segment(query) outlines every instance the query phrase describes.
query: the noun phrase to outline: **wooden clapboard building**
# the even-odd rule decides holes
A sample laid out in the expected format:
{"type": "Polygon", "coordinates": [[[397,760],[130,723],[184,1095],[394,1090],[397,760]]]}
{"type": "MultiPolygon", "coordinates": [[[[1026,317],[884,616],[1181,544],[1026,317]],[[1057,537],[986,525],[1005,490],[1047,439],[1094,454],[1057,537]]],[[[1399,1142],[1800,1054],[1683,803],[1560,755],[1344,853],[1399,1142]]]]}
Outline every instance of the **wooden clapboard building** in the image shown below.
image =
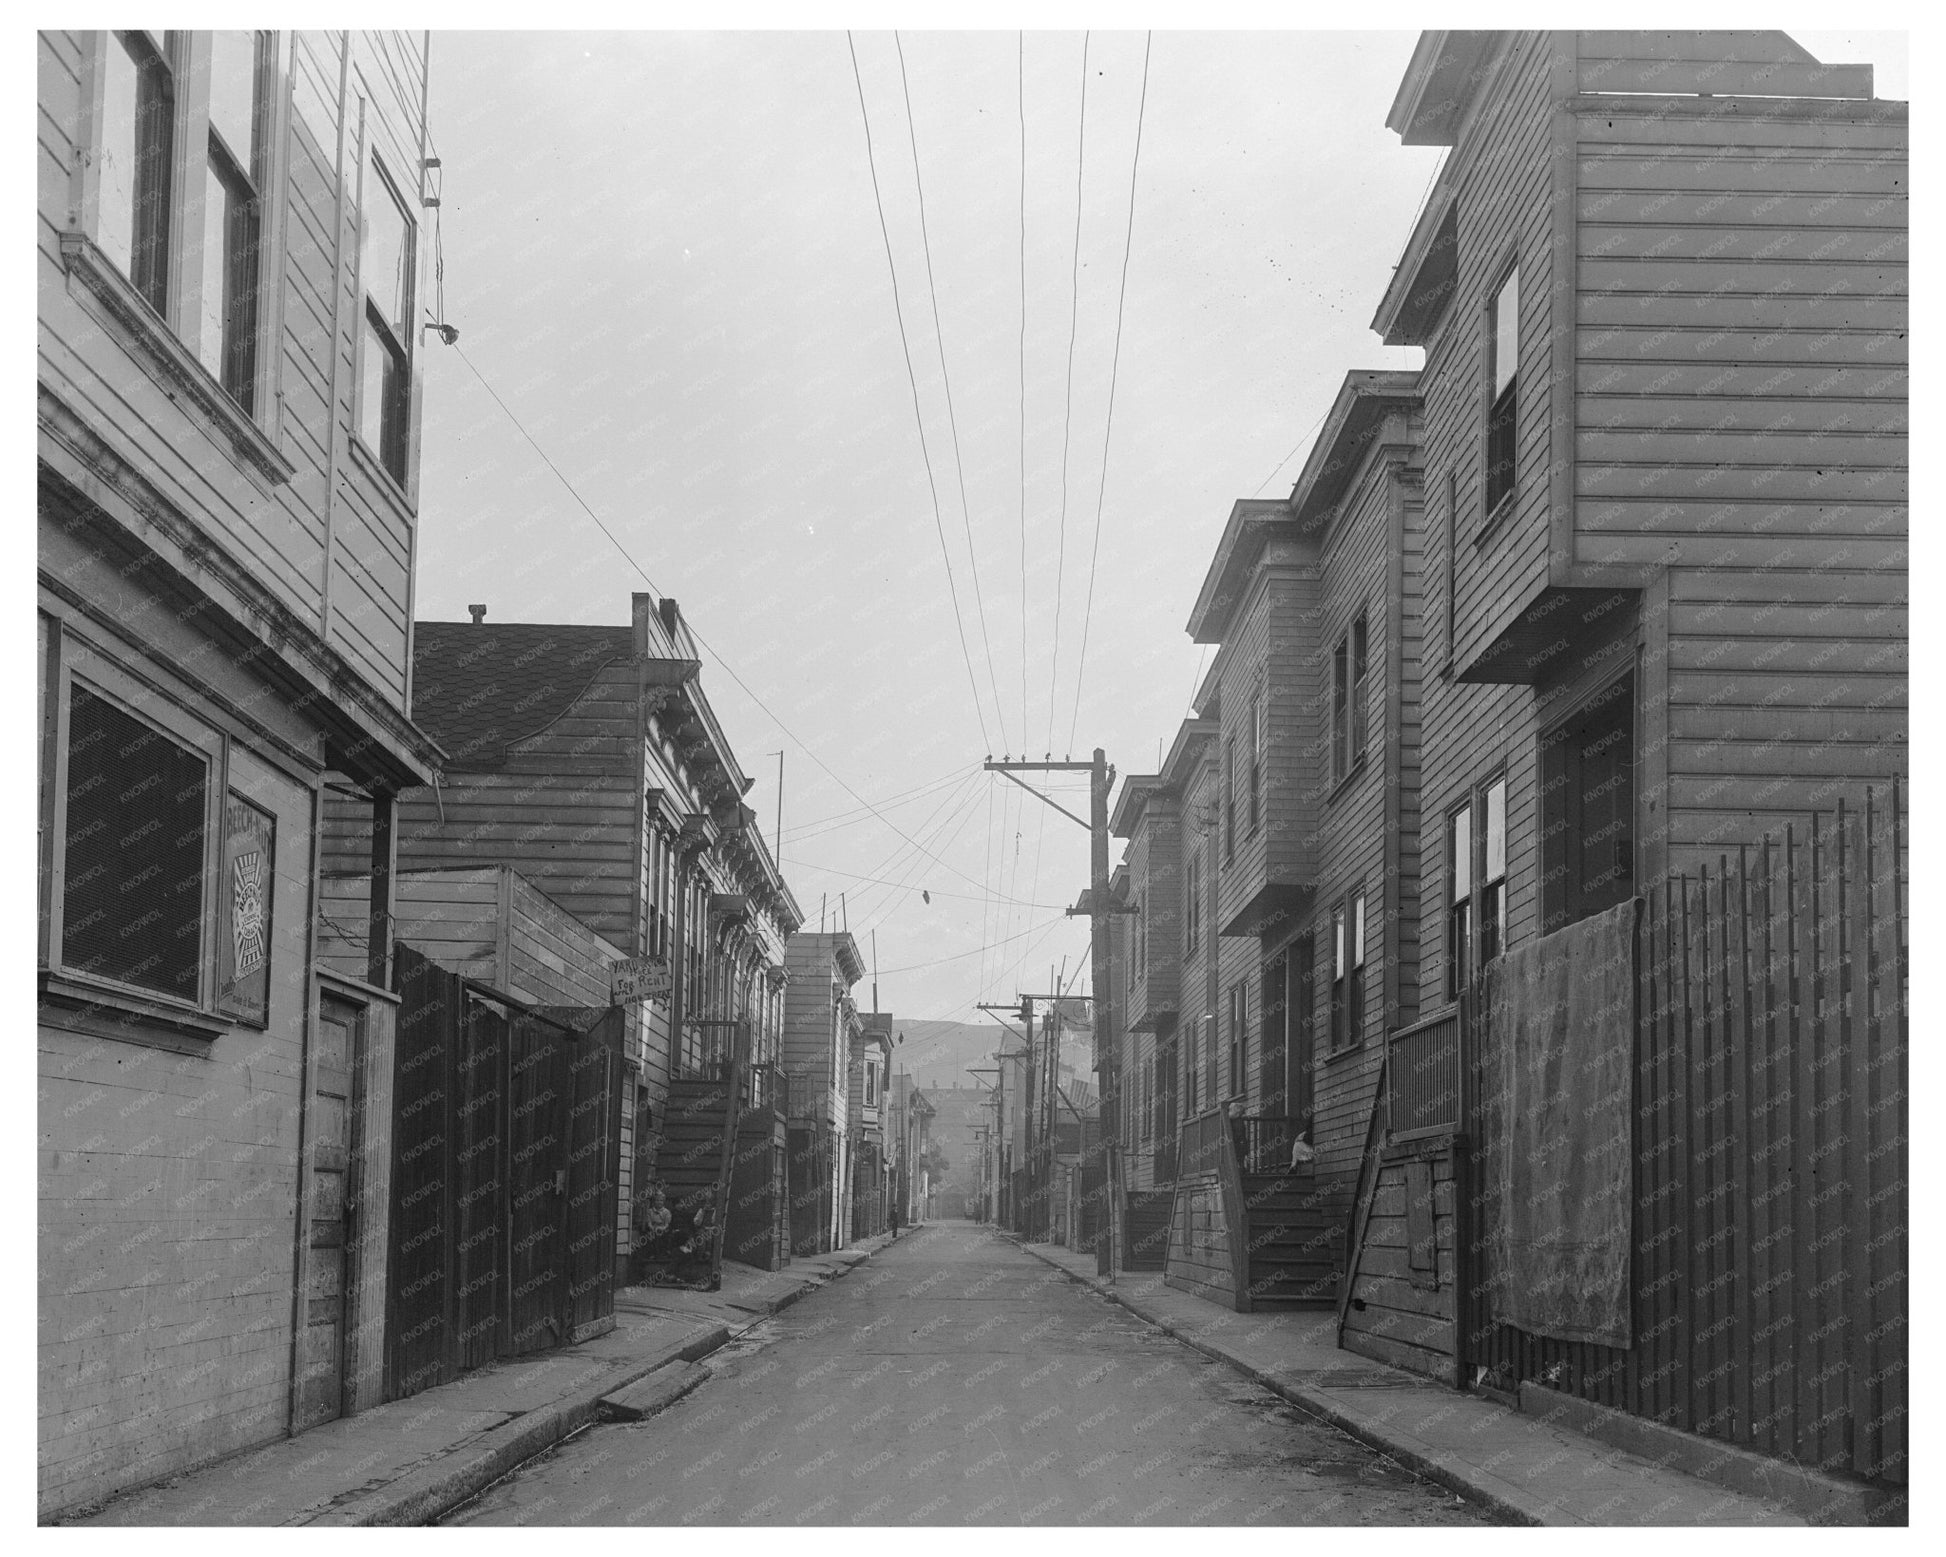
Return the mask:
{"type": "Polygon", "coordinates": [[[1238,503],[1220,538],[1189,623],[1192,638],[1217,646],[1210,670],[1161,776],[1127,781],[1116,816],[1127,835],[1137,908],[1130,998],[1136,1113],[1154,1138],[1179,1108],[1180,1134],[1137,1155],[1129,1189],[1132,1224],[1146,1217],[1159,1161],[1175,1170],[1168,1279],[1248,1310],[1336,1298],[1343,1243],[1387,1028],[1416,1005],[1418,552],[1417,389],[1412,373],[1350,373],[1289,500],[1238,503]],[[1166,1044],[1140,1035],[1181,1025],[1179,1040],[1166,1044]],[[1168,1077],[1159,1089],[1149,1075],[1161,1054],[1168,1077]]]}
{"type": "MultiPolygon", "coordinates": [[[[669,969],[670,994],[639,1003],[627,1054],[630,1151],[621,1163],[623,1205],[659,1182],[680,1215],[713,1196],[730,1255],[772,1265],[783,1256],[786,1091],[780,1067],[784,938],[798,925],[798,911],[743,798],[750,786],[702,690],[696,646],[674,601],[637,594],[628,627],[487,623],[480,607],[472,623],[417,624],[415,711],[448,751],[441,784],[401,796],[397,828],[399,868],[415,874],[506,864],[560,909],[628,956],[657,959],[669,969]],[[729,1192],[746,1145],[762,1188],[729,1192]],[[740,1076],[733,1105],[725,1082],[733,1069],[740,1076]],[[726,1119],[740,1143],[725,1149],[726,1119]]],[[[617,1256],[631,1255],[631,1217],[621,1217],[617,1256]]],[[[357,859],[356,829],[346,826],[345,869],[357,859]]]]}
{"type": "Polygon", "coordinates": [[[791,1252],[799,1254],[827,1253],[845,1243],[852,1171],[850,1056],[863,1031],[852,990],[865,973],[862,957],[849,931],[797,931],[787,943],[783,1065],[792,1078],[789,1117],[789,1216],[791,1252]]]}
{"type": "Polygon", "coordinates": [[[384,1203],[391,1064],[389,817],[392,793],[429,782],[440,753],[409,720],[427,154],[425,39],[398,33],[45,31],[38,36],[37,378],[39,795],[39,1507],[45,1516],[378,1402],[387,1240],[364,1206],[384,1203]],[[356,792],[381,846],[360,863],[373,888],[352,906],[375,951],[343,977],[313,961],[321,821],[327,786],[356,792]]]}
{"type": "Polygon", "coordinates": [[[1419,1020],[1393,1033],[1369,1181],[1361,1192],[1348,1342],[1440,1375],[1543,1388],[1826,1467],[1904,1479],[1902,843],[1886,783],[1906,772],[1906,106],[1873,99],[1869,67],[1823,64],[1781,33],[1425,33],[1387,119],[1405,142],[1451,148],[1373,322],[1388,343],[1422,347],[1425,675],[1421,684],[1419,1020]],[[1535,1182],[1521,1141],[1548,1100],[1526,1098],[1508,1055],[1560,1039],[1522,1021],[1567,958],[1587,971],[1640,969],[1639,988],[1591,1023],[1627,1061],[1614,1070],[1558,1055],[1565,1076],[1609,1075],[1608,1091],[1571,1097],[1576,1118],[1623,1121],[1622,1132],[1556,1127],[1549,1149],[1568,1152],[1535,1182]],[[1606,1196],[1614,1293],[1599,1324],[1522,1300],[1492,1249],[1539,1246],[1521,1219],[1583,1180],[1606,1196]],[[1835,955],[1849,966],[1853,997],[1826,1000],[1835,955]]]}

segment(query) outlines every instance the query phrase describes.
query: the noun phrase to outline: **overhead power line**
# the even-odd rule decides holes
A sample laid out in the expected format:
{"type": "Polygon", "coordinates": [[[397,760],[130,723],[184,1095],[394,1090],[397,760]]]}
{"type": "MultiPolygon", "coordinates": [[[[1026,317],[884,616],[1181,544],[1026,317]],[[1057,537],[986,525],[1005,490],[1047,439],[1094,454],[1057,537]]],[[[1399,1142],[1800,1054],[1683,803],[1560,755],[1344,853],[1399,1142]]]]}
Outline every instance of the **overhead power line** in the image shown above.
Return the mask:
{"type": "Polygon", "coordinates": [[[1131,253],[1137,182],[1153,31],[1146,38],[1142,82],[1131,170],[1128,217],[1118,296],[1116,323],[1106,417],[1100,481],[1081,643],[1077,663],[1077,682],[1068,750],[1073,750],[1078,721],[1098,559],[1121,344],[1128,272],[1131,253]]]}
{"type": "Polygon", "coordinates": [[[1075,231],[1071,267],[1071,327],[1067,358],[1060,512],[1057,533],[1057,575],[1053,621],[1053,643],[1050,658],[1050,687],[1046,745],[1052,749],[1052,729],[1055,721],[1062,595],[1065,557],[1065,521],[1068,499],[1068,473],[1072,418],[1073,366],[1078,325],[1078,278],[1085,170],[1085,124],[1088,54],[1092,32],[1084,33],[1079,117],[1075,231]]]}
{"type": "Polygon", "coordinates": [[[996,701],[996,716],[1004,748],[1007,744],[1003,707],[995,675],[964,478],[964,470],[931,255],[920,162],[904,55],[899,32],[894,32],[910,141],[927,281],[941,370],[971,575],[990,686],[996,701]]]}
{"type": "Polygon", "coordinates": [[[903,312],[901,296],[877,172],[868,112],[852,33],[847,29],[847,40],[864,126],[869,169],[876,210],[888,264],[898,329],[911,393],[917,429],[945,568],[958,636],[984,744],[991,750],[993,745],[985,723],[967,641],[937,493],[936,478],[924,430],[922,409],[903,312]]]}
{"type": "MultiPolygon", "coordinates": [[[[808,744],[754,691],[693,623],[685,618],[690,634],[731,680],[769,718],[783,734],[847,794],[881,821],[888,829],[916,848],[920,846],[843,778],[808,744]]],[[[595,512],[460,346],[454,349],[495,402],[583,510],[656,596],[664,594],[637,560],[595,512]]],[[[943,859],[931,856],[942,867],[977,888],[982,885],[943,859]]]]}

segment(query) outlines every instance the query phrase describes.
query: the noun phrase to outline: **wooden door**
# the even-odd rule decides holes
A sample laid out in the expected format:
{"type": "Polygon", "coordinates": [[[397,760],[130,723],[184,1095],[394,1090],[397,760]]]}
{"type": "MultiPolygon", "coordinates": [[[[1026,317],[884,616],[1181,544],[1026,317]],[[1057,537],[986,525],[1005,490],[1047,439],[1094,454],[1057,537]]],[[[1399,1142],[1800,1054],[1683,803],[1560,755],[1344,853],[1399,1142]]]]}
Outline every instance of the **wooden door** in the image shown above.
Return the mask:
{"type": "Polygon", "coordinates": [[[1263,1114],[1274,1118],[1289,1114],[1287,1091],[1288,1041],[1287,954],[1280,953],[1264,966],[1261,975],[1262,1036],[1261,1040],[1258,1109],[1263,1114]]]}
{"type": "Polygon", "coordinates": [[[364,1008],[328,995],[321,995],[309,1111],[309,1202],[305,1210],[307,1259],[293,1428],[299,1431],[342,1415],[343,1381],[351,1270],[348,1252],[353,1245],[352,1224],[357,1210],[350,1191],[364,1039],[364,1008]]]}

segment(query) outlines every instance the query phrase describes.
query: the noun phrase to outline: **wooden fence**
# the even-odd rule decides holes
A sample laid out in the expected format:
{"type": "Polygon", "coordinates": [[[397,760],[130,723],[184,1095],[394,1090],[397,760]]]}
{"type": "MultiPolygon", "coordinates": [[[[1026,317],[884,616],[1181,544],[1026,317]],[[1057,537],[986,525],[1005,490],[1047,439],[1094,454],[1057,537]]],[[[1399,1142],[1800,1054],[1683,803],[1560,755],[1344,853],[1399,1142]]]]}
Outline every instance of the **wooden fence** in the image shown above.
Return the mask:
{"type": "MultiPolygon", "coordinates": [[[[1494,1321],[1475,1259],[1462,1277],[1461,1373],[1510,1387],[1533,1380],[1599,1403],[1800,1463],[1901,1483],[1907,1479],[1907,983],[1905,839],[1897,785],[1718,858],[1715,868],[1670,877],[1645,893],[1637,930],[1631,1349],[1535,1337],[1494,1321]]],[[[1482,1207],[1475,1201],[1469,1242],[1478,1249],[1482,1207]]]]}
{"type": "Polygon", "coordinates": [[[386,1398],[405,1397],[493,1360],[565,1343],[612,1313],[621,1111],[621,1011],[572,1008],[530,1009],[446,970],[401,943],[395,960],[401,1005],[395,1056],[392,1198],[386,1344],[386,1398]]]}

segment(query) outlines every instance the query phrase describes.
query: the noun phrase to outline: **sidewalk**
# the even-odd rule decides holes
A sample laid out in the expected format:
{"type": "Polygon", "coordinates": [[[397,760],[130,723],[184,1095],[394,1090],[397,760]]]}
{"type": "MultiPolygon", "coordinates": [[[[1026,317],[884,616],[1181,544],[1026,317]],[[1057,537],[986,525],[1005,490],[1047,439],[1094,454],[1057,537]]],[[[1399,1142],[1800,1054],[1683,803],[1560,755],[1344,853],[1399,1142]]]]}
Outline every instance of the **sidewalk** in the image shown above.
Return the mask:
{"type": "Polygon", "coordinates": [[[766,1318],[845,1274],[891,1240],[881,1236],[831,1254],[796,1258],[782,1272],[765,1272],[726,1261],[720,1292],[655,1287],[625,1287],[616,1296],[615,1329],[576,1346],[481,1368],[454,1381],[122,1496],[88,1515],[60,1521],[65,1524],[130,1526],[417,1525],[438,1517],[598,1417],[602,1399],[663,1368],[673,1373],[719,1349],[766,1318]]]}
{"type": "Polygon", "coordinates": [[[1168,1287],[1159,1273],[1126,1273],[1115,1281],[1096,1276],[1096,1257],[1051,1244],[1020,1244],[1028,1252],[1216,1360],[1228,1363],[1302,1410],[1314,1414],[1419,1473],[1520,1523],[1547,1526],[1707,1525],[1711,1526],[1804,1525],[1810,1522],[1784,1503],[1733,1491],[1542,1420],[1338,1348],[1336,1312],[1233,1313],[1191,1293],[1168,1287]]]}

